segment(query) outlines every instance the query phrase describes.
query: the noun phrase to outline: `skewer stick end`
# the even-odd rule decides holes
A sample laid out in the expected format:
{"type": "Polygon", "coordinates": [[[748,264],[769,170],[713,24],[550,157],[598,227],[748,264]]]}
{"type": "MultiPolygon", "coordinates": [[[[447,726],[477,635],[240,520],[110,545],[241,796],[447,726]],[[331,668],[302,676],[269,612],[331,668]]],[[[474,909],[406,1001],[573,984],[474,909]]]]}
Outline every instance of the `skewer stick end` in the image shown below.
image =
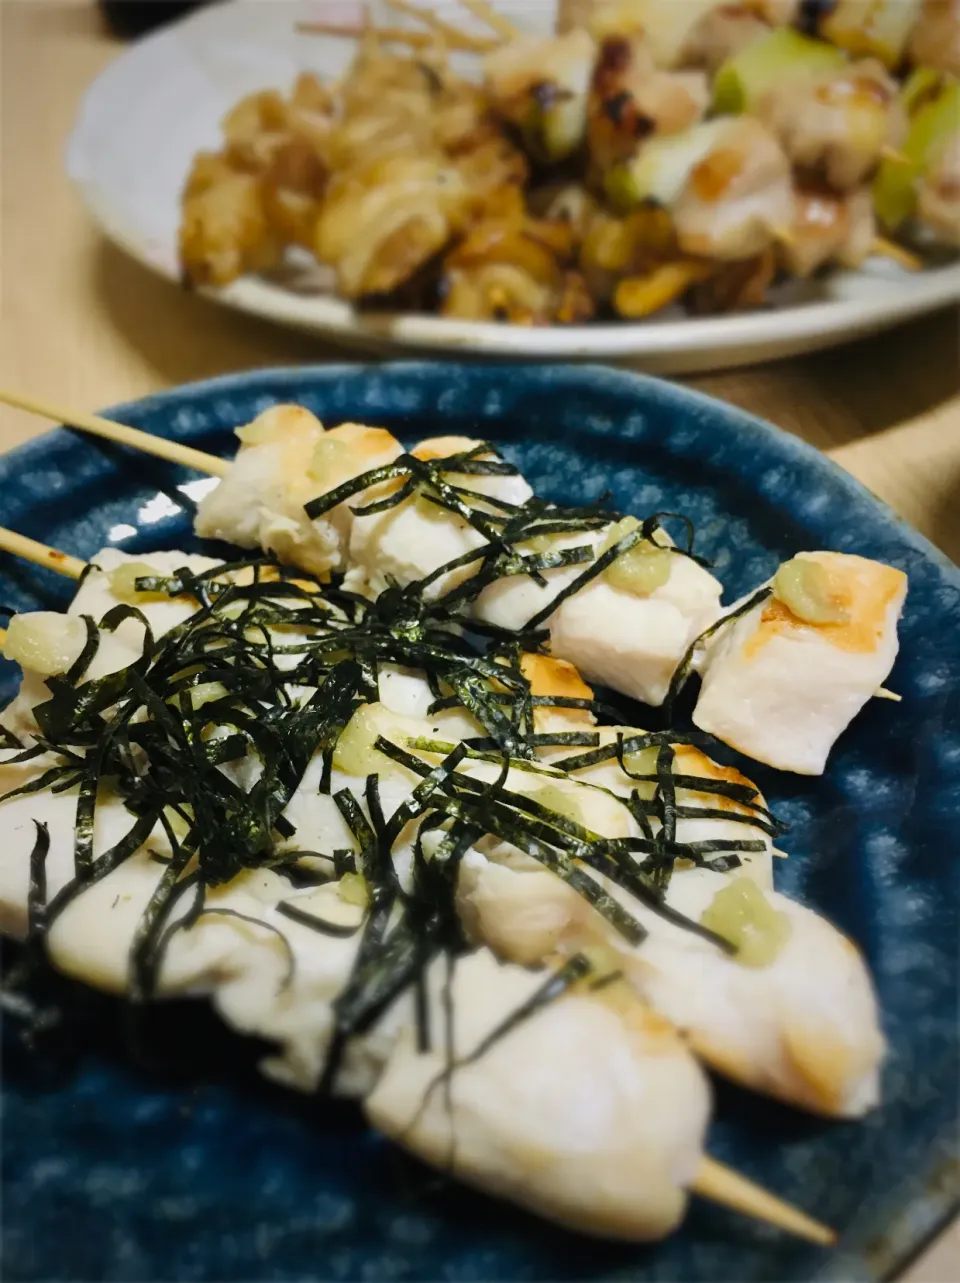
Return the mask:
{"type": "Polygon", "coordinates": [[[903,697],[899,694],[884,687],[880,687],[875,693],[875,698],[883,699],[895,702],[901,702],[903,697]]]}
{"type": "Polygon", "coordinates": [[[919,257],[904,247],[882,236],[876,236],[871,243],[871,254],[889,259],[905,270],[911,272],[916,272],[922,270],[923,262],[919,257]]]}
{"type": "Polygon", "coordinates": [[[833,1246],[838,1237],[834,1231],[746,1178],[734,1170],[708,1157],[704,1157],[690,1187],[694,1193],[751,1217],[765,1222],[808,1241],[823,1246],[833,1246]]]}

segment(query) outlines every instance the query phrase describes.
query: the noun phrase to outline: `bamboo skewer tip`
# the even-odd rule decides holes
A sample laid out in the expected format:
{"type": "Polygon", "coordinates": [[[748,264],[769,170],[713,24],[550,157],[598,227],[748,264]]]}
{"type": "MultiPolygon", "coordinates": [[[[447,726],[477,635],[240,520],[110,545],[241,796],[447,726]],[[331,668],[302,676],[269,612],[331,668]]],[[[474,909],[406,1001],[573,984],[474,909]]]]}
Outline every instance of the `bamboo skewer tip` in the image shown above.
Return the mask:
{"type": "Polygon", "coordinates": [[[229,462],[179,442],[160,437],[99,416],[58,406],[11,389],[0,389],[0,402],[91,434],[212,476],[225,477],[231,466],[229,462]]]}
{"type": "Polygon", "coordinates": [[[0,527],[0,551],[4,551],[29,562],[49,569],[73,580],[79,580],[86,568],[86,563],[80,559],[8,529],[0,527]]]}
{"type": "Polygon", "coordinates": [[[872,242],[870,249],[871,254],[889,259],[905,270],[911,272],[916,272],[921,270],[923,266],[922,260],[908,249],[883,236],[875,236],[872,242]]]}
{"type": "Polygon", "coordinates": [[[834,1231],[730,1168],[709,1157],[703,1157],[690,1187],[691,1191],[709,1200],[779,1228],[820,1246],[833,1246],[838,1237],[834,1231]]]}

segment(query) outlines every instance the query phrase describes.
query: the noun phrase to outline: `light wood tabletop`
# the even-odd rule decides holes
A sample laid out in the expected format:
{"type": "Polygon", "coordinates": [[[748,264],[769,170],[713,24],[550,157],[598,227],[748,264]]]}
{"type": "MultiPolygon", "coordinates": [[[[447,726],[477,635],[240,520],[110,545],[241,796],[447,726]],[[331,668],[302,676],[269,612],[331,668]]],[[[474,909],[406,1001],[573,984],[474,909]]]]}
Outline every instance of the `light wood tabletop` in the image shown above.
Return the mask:
{"type": "MultiPolygon", "coordinates": [[[[106,34],[91,0],[0,0],[0,383],[64,404],[93,409],[191,379],[258,366],[350,359],[348,352],[228,311],[154,277],[103,239],[89,220],[64,175],[63,152],[80,99],[88,84],[124,47],[106,34]]],[[[960,319],[955,311],[934,315],[883,335],[821,354],[748,369],[689,378],[687,384],[755,412],[826,451],[952,557],[960,561],[960,319]]],[[[960,1278],[960,1229],[954,1227],[903,1276],[910,1283],[946,1283],[960,1278]]],[[[46,423],[0,406],[0,450],[47,429],[46,423]]]]}

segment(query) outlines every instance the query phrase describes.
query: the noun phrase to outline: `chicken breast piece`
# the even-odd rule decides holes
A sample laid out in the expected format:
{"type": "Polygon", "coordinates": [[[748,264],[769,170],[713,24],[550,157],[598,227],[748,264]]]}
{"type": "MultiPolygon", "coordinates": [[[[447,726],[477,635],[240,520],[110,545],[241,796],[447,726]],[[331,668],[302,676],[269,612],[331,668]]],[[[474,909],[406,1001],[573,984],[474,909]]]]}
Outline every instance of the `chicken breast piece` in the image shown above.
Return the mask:
{"type": "Polygon", "coordinates": [[[701,130],[717,124],[718,133],[706,155],[693,166],[672,211],[679,246],[684,253],[726,260],[748,259],[763,252],[774,240],[778,231],[790,226],[792,211],[791,165],[774,135],[758,121],[748,117],[737,117],[723,123],[711,122],[701,130]]]}
{"type": "Polygon", "coordinates": [[[537,159],[554,162],[570,155],[582,142],[586,129],[588,93],[596,50],[594,40],[581,28],[550,39],[522,36],[508,42],[484,58],[484,78],[491,102],[500,116],[520,129],[527,147],[537,159]]]}
{"type": "MultiPolygon", "coordinates": [[[[704,1076],[674,1031],[616,982],[599,991],[573,991],[547,1003],[488,1044],[506,1014],[531,1001],[547,977],[499,962],[483,949],[456,962],[449,982],[454,1069],[447,1066],[443,1039],[437,1035],[430,1051],[419,1052],[412,1029],[402,1032],[364,1109],[374,1125],[423,1159],[488,1192],[508,1198],[552,1220],[581,1231],[639,1242],[663,1236],[679,1222],[686,1204],[684,1188],[697,1173],[709,1109],[709,1091],[704,1076]]],[[[429,989],[433,1028],[443,1028],[445,968],[441,961],[431,969],[429,989]]]]}
{"type": "Polygon", "coordinates": [[[848,191],[868,180],[879,163],[884,148],[898,149],[906,138],[906,118],[897,97],[898,86],[878,61],[866,59],[820,76],[798,80],[791,78],[762,96],[754,111],[776,136],[794,166],[820,173],[830,186],[839,191],[848,191]]]}
{"type": "Polygon", "coordinates": [[[876,231],[876,220],[871,190],[866,187],[844,194],[835,193],[821,187],[797,187],[794,193],[794,217],[789,240],[780,246],[780,256],[790,275],[806,278],[825,264],[834,263],[850,268],[858,268],[870,254],[876,231]]]}
{"type": "Polygon", "coordinates": [[[733,922],[757,923],[751,946],[761,944],[763,964],[740,961],[706,939],[672,922],[599,875],[593,875],[649,933],[639,945],[631,945],[555,874],[481,862],[475,853],[465,863],[461,877],[464,919],[471,924],[474,939],[489,943],[502,957],[532,965],[539,947],[571,954],[585,949],[619,968],[639,996],[684,1033],[693,1048],[709,1065],[745,1086],[821,1115],[860,1117],[879,1101],[879,1071],[885,1050],[874,992],[862,957],[851,942],[818,914],[741,876],[700,869],[675,870],[666,897],[668,906],[699,922],[723,892],[735,891],[733,922]]]}
{"type": "Polygon", "coordinates": [[[351,517],[346,503],[312,522],[303,510],[308,501],[361,473],[395,460],[403,448],[387,430],[348,423],[326,432],[318,419],[301,406],[279,405],[264,411],[254,422],[239,430],[242,445],[230,472],[199,505],[194,529],[200,537],[220,539],[248,549],[260,548],[323,578],[343,568],[351,517]]]}
{"type": "MultiPolygon", "coordinates": [[[[376,598],[392,581],[402,586],[418,581],[463,554],[484,547],[485,537],[463,518],[422,495],[416,495],[381,513],[354,518],[349,543],[349,568],[344,587],[369,598],[376,598]]],[[[520,506],[533,495],[523,477],[471,475],[449,472],[443,477],[447,483],[520,506]]],[[[410,453],[424,461],[441,459],[473,449],[482,443],[469,438],[451,436],[423,441],[410,453]]],[[[425,592],[428,601],[434,599],[475,573],[477,565],[470,565],[436,579],[425,592]]],[[[492,452],[481,457],[497,459],[492,452]]]]}
{"type": "MultiPolygon", "coordinates": [[[[573,665],[582,677],[653,705],[662,704],[674,672],[691,642],[719,616],[722,585],[705,569],[680,553],[670,557],[664,581],[648,591],[635,591],[612,585],[607,574],[596,578],[562,602],[547,620],[552,655],[573,665]]],[[[475,615],[489,623],[519,631],[583,573],[582,566],[544,572],[545,587],[525,575],[496,580],[481,592],[475,604],[475,615]]],[[[555,543],[557,549],[590,544],[598,554],[610,529],[565,537],[555,543]]],[[[655,538],[665,548],[671,542],[661,530],[655,538]]]]}
{"type": "MultiPolygon", "coordinates": [[[[135,593],[136,577],[170,576],[184,566],[198,573],[217,565],[213,559],[174,551],[149,553],[141,558],[111,547],[98,552],[66,613],[33,611],[13,618],[4,645],[3,655],[21,664],[24,678],[17,695],[0,716],[0,723],[17,736],[29,735],[37,728],[33,708],[50,697],[44,678],[66,672],[80,655],[88,635],[80,617],[86,615],[98,623],[109,610],[121,604],[135,605],[146,617],[156,637],[186,620],[196,610],[196,603],[188,599],[135,593]]],[[[144,630],[138,621],[129,618],[112,631],[101,631],[98,648],[86,672],[86,679],[93,680],[120,670],[135,662],[143,654],[144,630]]]]}
{"type": "MultiPolygon", "coordinates": [[[[360,910],[340,898],[334,884],[303,891],[272,870],[250,871],[207,893],[207,913],[189,928],[172,933],[162,955],[157,981],[157,996],[207,997],[229,1026],[276,1043],[278,1049],[261,1063],[261,1071],[277,1081],[303,1091],[314,1091],[322,1072],[334,1027],[330,1004],[347,980],[360,936],[329,936],[292,921],[276,909],[283,902],[345,928],[360,922],[360,910]]],[[[97,989],[121,995],[131,986],[130,955],[141,917],[165,869],[151,854],[169,855],[169,845],[159,824],[143,847],[111,873],[79,894],[55,920],[45,938],[48,957],[57,970],[97,989]]],[[[0,932],[20,939],[27,935],[31,853],[36,836],[35,820],[47,824],[51,843],[46,863],[48,900],[53,898],[74,876],[73,848],[77,798],[75,789],[58,795],[46,791],[0,802],[0,819],[5,837],[4,857],[0,864],[0,932]]],[[[105,852],[130,830],[135,819],[105,787],[97,805],[95,854],[105,852]]],[[[351,1094],[368,1089],[374,1071],[364,1050],[358,1047],[356,1059],[345,1064],[340,1087],[351,1094]]],[[[29,782],[53,762],[41,757],[23,766],[0,765],[0,792],[29,782]]],[[[170,922],[180,920],[192,901],[185,895],[174,910],[170,922]]]]}
{"type": "Polygon", "coordinates": [[[899,570],[864,558],[831,552],[802,553],[791,563],[801,574],[800,588],[791,594],[785,587],[719,632],[708,646],[700,695],[693,716],[695,724],[752,758],[783,770],[810,775],[822,774],[834,742],[889,675],[898,650],[897,625],[907,590],[907,577],[899,570]],[[803,579],[813,573],[812,589],[804,588],[803,579]]]}

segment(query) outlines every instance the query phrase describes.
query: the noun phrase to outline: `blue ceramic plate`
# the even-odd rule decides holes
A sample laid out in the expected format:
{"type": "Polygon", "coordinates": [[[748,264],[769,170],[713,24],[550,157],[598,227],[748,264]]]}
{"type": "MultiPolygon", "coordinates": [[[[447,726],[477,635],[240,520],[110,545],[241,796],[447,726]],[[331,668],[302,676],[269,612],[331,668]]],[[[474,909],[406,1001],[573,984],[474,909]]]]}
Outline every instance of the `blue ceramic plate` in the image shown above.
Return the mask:
{"type": "MultiPolygon", "coordinates": [[[[405,441],[453,431],[492,439],[542,493],[559,502],[593,501],[609,490],[617,507],[640,514],[659,509],[687,512],[732,599],[770,574],[779,560],[807,547],[855,551],[890,562],[911,576],[900,654],[890,685],[904,696],[899,706],[875,700],[841,741],[822,780],[754,773],[789,825],[790,861],[777,865],[782,888],[821,909],[862,944],[877,982],[890,1044],[883,1107],[861,1123],[825,1124],[721,1086],[709,1149],[843,1232],[840,1250],[830,1254],[696,1202],[680,1233],[653,1248],[604,1245],[568,1234],[503,1205],[439,1181],[368,1131],[354,1107],[319,1105],[256,1086],[187,1014],[193,1076],[143,1066],[116,1036],[119,1008],[98,1008],[71,1072],[49,1079],[29,1057],[8,1054],[5,1081],[2,1275],[9,1280],[246,1280],[322,1278],[380,1280],[849,1280],[888,1276],[922,1245],[957,1200],[950,1157],[958,1100],[956,836],[960,820],[960,575],[936,551],[821,455],[756,419],[664,383],[599,369],[400,364],[257,373],[193,385],[116,409],[124,421],[226,456],[235,449],[230,430],[276,400],[302,402],[330,423],[353,419],[386,425],[405,441]]],[[[0,523],[85,557],[109,542],[134,551],[191,546],[189,505],[202,481],[59,430],[0,460],[0,523]]],[[[20,609],[67,602],[70,587],[46,573],[3,559],[1,600],[20,609]]],[[[4,665],[3,694],[13,693],[16,672],[4,665]]]]}

